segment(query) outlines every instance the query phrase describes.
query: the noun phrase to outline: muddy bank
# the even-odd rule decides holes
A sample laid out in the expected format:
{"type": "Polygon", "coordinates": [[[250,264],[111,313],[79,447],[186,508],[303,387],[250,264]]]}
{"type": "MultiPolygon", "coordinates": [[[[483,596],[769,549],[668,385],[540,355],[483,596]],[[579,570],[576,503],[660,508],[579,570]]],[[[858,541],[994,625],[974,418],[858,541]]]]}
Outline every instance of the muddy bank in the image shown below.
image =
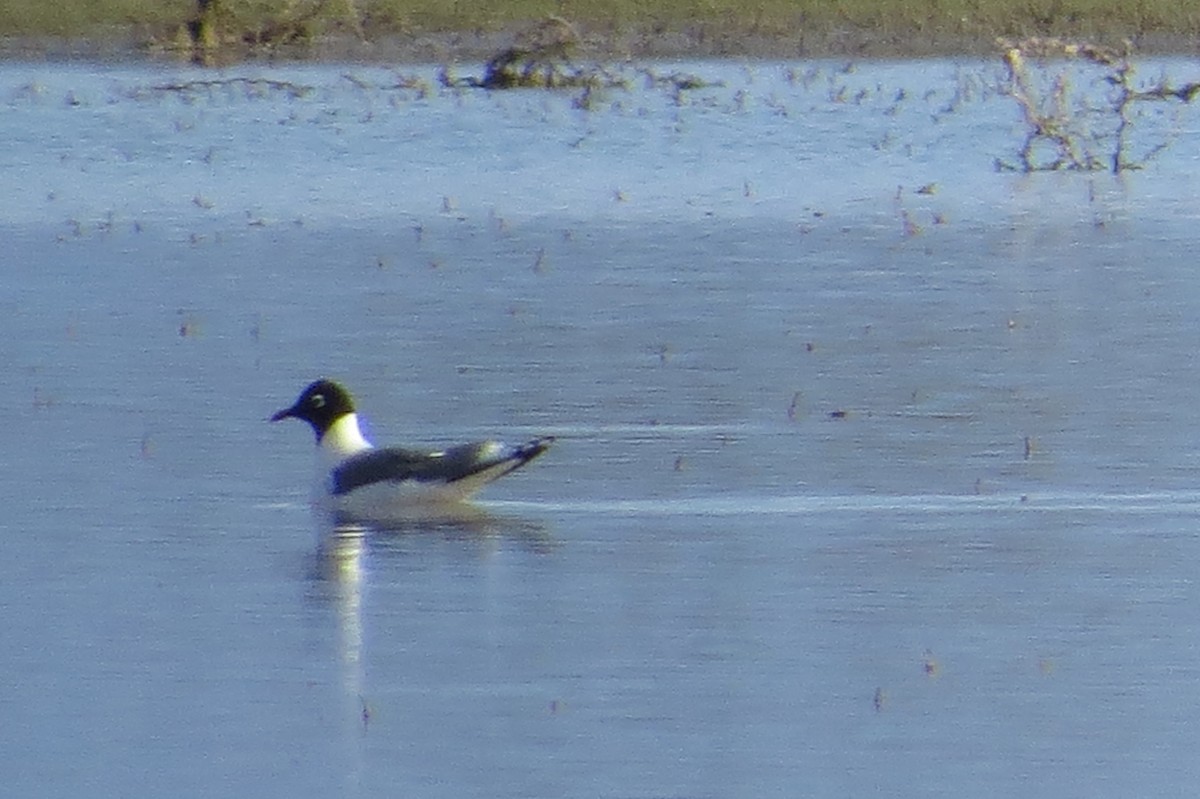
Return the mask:
{"type": "MultiPolygon", "coordinates": [[[[903,33],[854,29],[797,31],[780,36],[732,30],[725,27],[697,25],[683,30],[671,31],[583,29],[578,56],[601,61],[639,59],[800,59],[823,58],[902,59],[941,56],[992,56],[998,51],[995,36],[972,36],[923,31],[903,33]]],[[[385,64],[464,63],[482,62],[511,45],[522,29],[495,31],[430,32],[407,35],[358,36],[340,33],[324,35],[303,43],[267,46],[225,45],[204,61],[212,66],[248,61],[303,61],[385,64]]],[[[135,28],[83,38],[37,37],[0,37],[0,60],[63,61],[194,60],[195,52],[163,36],[135,28]]],[[[1200,51],[1200,42],[1190,35],[1161,33],[1134,37],[1137,53],[1191,55],[1200,51]]]]}

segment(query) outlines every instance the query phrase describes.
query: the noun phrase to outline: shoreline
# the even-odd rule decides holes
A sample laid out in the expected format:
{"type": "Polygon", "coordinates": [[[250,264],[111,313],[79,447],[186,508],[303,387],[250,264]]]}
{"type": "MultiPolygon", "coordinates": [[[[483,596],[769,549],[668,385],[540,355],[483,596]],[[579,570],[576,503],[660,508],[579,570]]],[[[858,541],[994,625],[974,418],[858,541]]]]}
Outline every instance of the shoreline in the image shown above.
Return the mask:
{"type": "MultiPolygon", "coordinates": [[[[129,62],[194,63],[217,67],[248,63],[337,63],[373,65],[466,64],[483,62],[514,44],[525,28],[496,31],[431,32],[408,35],[389,34],[364,38],[342,33],[325,34],[301,44],[266,46],[227,45],[207,52],[175,45],[133,28],[89,37],[25,36],[0,36],[0,62],[53,63],[114,63],[129,62]]],[[[781,36],[724,30],[698,25],[685,31],[657,32],[634,30],[612,32],[585,30],[572,60],[580,62],[703,60],[913,60],[956,57],[978,59],[997,57],[1001,51],[994,37],[914,33],[910,35],[861,30],[803,31],[781,36]]],[[[1135,38],[1135,56],[1186,56],[1200,54],[1200,42],[1190,35],[1154,34],[1135,38]]],[[[1099,44],[1117,44],[1098,37],[1078,37],[1099,44]]]]}

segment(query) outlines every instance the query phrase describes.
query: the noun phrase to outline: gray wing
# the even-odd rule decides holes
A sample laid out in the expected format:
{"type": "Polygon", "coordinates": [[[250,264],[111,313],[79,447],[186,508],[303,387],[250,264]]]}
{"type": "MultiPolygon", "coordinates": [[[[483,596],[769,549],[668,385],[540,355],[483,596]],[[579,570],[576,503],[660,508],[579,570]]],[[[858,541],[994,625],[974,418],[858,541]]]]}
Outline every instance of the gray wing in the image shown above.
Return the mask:
{"type": "Polygon", "coordinates": [[[439,452],[429,453],[399,448],[374,449],[351,457],[332,471],[332,493],[341,495],[363,486],[381,482],[398,483],[408,481],[441,484],[450,484],[495,468],[497,478],[523,465],[546,450],[553,441],[553,437],[543,437],[519,446],[508,446],[489,441],[460,445],[439,452]]]}
{"type": "Polygon", "coordinates": [[[333,494],[340,495],[345,494],[357,488],[379,482],[401,482],[414,479],[420,468],[422,461],[428,458],[428,454],[409,450],[389,448],[390,449],[374,449],[350,457],[331,472],[331,489],[333,494]]]}

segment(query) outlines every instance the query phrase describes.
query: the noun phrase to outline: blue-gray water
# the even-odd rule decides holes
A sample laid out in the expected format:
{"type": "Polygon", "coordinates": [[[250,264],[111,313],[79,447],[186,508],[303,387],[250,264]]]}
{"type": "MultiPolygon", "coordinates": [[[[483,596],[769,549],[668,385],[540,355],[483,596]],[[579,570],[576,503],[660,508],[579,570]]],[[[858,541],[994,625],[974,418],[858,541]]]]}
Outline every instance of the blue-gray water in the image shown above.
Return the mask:
{"type": "MultiPolygon", "coordinates": [[[[1122,177],[996,172],[995,159],[1012,160],[1025,129],[989,62],[897,64],[664,64],[721,84],[680,95],[641,82],[578,107],[577,95],[440,90],[427,69],[428,93],[397,87],[397,72],[361,67],[238,67],[227,72],[7,64],[0,68],[0,229],[4,245],[0,332],[8,387],[3,536],[0,777],[11,796],[421,796],[425,797],[1190,796],[1197,778],[1200,517],[1200,285],[1194,256],[1200,202],[1194,113],[1169,108],[1168,147],[1145,169],[1122,177]],[[306,507],[313,443],[306,427],[264,422],[316,375],[339,377],[356,392],[372,435],[391,444],[557,434],[551,453],[483,494],[484,520],[326,538],[306,507]]],[[[1160,68],[1191,81],[1191,64],[1170,61],[1160,68]]]]}

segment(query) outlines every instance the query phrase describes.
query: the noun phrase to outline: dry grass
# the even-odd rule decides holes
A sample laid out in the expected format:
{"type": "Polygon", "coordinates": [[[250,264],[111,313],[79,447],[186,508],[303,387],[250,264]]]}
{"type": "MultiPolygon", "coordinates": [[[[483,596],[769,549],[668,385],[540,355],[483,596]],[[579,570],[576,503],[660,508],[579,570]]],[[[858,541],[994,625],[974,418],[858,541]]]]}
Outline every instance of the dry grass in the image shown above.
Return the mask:
{"type": "Polygon", "coordinates": [[[8,0],[0,6],[0,33],[7,35],[41,35],[72,36],[102,34],[113,28],[144,25],[151,26],[177,24],[195,10],[195,3],[191,0],[163,0],[157,3],[146,0],[80,0],[50,3],[37,0],[8,0]]]}
{"type": "MultiPolygon", "coordinates": [[[[1071,36],[1108,42],[1142,35],[1184,37],[1200,34],[1200,6],[1165,0],[1023,0],[766,0],[585,0],[495,0],[485,3],[462,0],[218,0],[230,37],[248,35],[304,22],[304,32],[316,36],[338,31],[373,37],[452,31],[485,32],[518,28],[553,15],[568,19],[585,30],[609,33],[636,31],[647,37],[702,30],[712,37],[835,37],[858,33],[861,38],[900,42],[911,36],[986,43],[998,36],[1071,36]]],[[[197,18],[196,0],[78,0],[50,3],[41,0],[7,0],[0,8],[0,35],[97,36],[117,28],[151,31],[161,37],[197,18]]]]}

